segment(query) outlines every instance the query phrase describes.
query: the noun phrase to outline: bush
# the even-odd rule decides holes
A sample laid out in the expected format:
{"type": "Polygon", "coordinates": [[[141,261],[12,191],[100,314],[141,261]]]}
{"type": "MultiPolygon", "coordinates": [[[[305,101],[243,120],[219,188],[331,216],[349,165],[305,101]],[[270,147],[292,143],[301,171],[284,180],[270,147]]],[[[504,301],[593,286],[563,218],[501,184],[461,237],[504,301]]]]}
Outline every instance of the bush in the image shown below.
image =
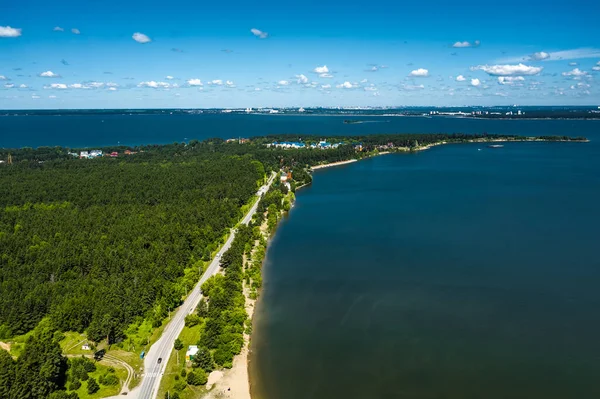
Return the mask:
{"type": "Polygon", "coordinates": [[[74,391],[78,390],[81,386],[81,382],[79,380],[75,380],[69,384],[68,389],[68,390],[73,391],[74,391]]]}
{"type": "Polygon", "coordinates": [[[200,368],[207,372],[211,372],[214,368],[214,363],[213,358],[208,348],[204,347],[200,347],[197,354],[194,357],[192,366],[195,368],[200,368]]]}
{"type": "Polygon", "coordinates": [[[187,372],[185,368],[184,367],[181,371],[181,377],[184,377],[185,378],[187,374],[187,372]]]}
{"type": "Polygon", "coordinates": [[[189,328],[199,324],[201,320],[199,316],[196,314],[189,314],[189,315],[185,317],[185,326],[189,328]]]}
{"type": "Polygon", "coordinates": [[[189,385],[197,386],[206,384],[208,380],[208,378],[205,372],[201,369],[197,369],[196,371],[193,371],[187,374],[187,381],[189,385]]]}
{"type": "Polygon", "coordinates": [[[92,394],[96,393],[100,388],[98,384],[94,378],[90,378],[88,382],[87,383],[87,393],[91,395],[92,394]]]}
{"type": "Polygon", "coordinates": [[[107,386],[114,386],[119,384],[119,379],[116,375],[112,374],[107,374],[103,376],[100,376],[99,380],[100,384],[107,386]]]}
{"type": "Polygon", "coordinates": [[[183,391],[187,386],[186,382],[184,381],[177,381],[174,386],[174,389],[177,391],[183,391]]]}

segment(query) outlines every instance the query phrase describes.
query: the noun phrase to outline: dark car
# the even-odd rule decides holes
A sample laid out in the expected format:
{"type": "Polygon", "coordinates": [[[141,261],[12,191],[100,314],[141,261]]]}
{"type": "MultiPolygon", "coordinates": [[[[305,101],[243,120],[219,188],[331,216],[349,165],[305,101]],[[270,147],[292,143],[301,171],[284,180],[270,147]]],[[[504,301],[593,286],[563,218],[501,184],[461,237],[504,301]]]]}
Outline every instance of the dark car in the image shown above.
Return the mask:
{"type": "Polygon", "coordinates": [[[162,358],[158,358],[158,363],[159,365],[162,361],[162,358]]]}

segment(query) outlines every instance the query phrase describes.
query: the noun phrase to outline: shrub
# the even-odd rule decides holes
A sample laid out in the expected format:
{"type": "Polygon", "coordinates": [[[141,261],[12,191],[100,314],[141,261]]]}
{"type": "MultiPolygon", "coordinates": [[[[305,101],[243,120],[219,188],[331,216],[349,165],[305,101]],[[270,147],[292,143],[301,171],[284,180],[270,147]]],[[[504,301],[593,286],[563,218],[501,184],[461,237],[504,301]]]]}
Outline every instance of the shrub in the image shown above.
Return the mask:
{"type": "Polygon", "coordinates": [[[77,390],[81,387],[81,383],[79,380],[75,380],[71,382],[68,387],[68,390],[73,391],[77,390]]]}
{"type": "Polygon", "coordinates": [[[185,317],[185,326],[189,328],[199,324],[201,320],[199,316],[196,314],[190,314],[185,317]]]}
{"type": "Polygon", "coordinates": [[[186,382],[184,381],[177,381],[174,386],[174,389],[177,391],[183,391],[187,386],[186,382]]]}
{"type": "Polygon", "coordinates": [[[208,380],[208,378],[205,372],[201,369],[197,369],[196,371],[193,371],[187,374],[187,381],[189,385],[197,386],[206,384],[208,380]]]}
{"type": "Polygon", "coordinates": [[[119,379],[116,375],[112,374],[107,374],[105,375],[100,377],[99,380],[100,384],[107,386],[111,386],[118,385],[119,383],[119,379]]]}
{"type": "Polygon", "coordinates": [[[184,377],[185,378],[187,374],[187,372],[185,368],[184,367],[181,371],[181,377],[184,377]]]}
{"type": "Polygon", "coordinates": [[[87,391],[89,395],[96,393],[100,388],[98,384],[94,378],[90,378],[88,382],[87,383],[87,391]]]}

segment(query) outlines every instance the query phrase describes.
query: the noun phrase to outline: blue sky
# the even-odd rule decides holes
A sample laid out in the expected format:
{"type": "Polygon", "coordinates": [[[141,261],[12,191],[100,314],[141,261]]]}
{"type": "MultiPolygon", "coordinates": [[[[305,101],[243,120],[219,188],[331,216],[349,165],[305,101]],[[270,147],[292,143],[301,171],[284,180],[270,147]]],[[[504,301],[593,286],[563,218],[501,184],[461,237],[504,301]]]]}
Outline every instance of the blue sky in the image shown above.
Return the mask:
{"type": "Polygon", "coordinates": [[[288,3],[271,1],[247,2],[234,1],[206,3],[198,1],[147,2],[106,0],[102,2],[72,1],[6,0],[0,15],[0,109],[69,108],[262,107],[305,106],[497,105],[600,104],[600,2],[575,0],[565,3],[543,1],[486,3],[471,1],[456,3],[435,0],[427,2],[335,2],[309,1],[288,3]]]}

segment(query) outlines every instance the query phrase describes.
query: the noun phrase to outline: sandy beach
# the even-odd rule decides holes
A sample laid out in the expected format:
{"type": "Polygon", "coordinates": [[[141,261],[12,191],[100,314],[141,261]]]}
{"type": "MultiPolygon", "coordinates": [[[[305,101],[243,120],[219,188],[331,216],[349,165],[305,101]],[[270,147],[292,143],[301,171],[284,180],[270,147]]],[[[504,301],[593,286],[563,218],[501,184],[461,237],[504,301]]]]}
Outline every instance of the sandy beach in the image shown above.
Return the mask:
{"type": "Polygon", "coordinates": [[[337,162],[326,164],[314,166],[311,168],[314,170],[330,167],[347,164],[350,163],[358,161],[356,159],[352,159],[350,160],[337,162]]]}

